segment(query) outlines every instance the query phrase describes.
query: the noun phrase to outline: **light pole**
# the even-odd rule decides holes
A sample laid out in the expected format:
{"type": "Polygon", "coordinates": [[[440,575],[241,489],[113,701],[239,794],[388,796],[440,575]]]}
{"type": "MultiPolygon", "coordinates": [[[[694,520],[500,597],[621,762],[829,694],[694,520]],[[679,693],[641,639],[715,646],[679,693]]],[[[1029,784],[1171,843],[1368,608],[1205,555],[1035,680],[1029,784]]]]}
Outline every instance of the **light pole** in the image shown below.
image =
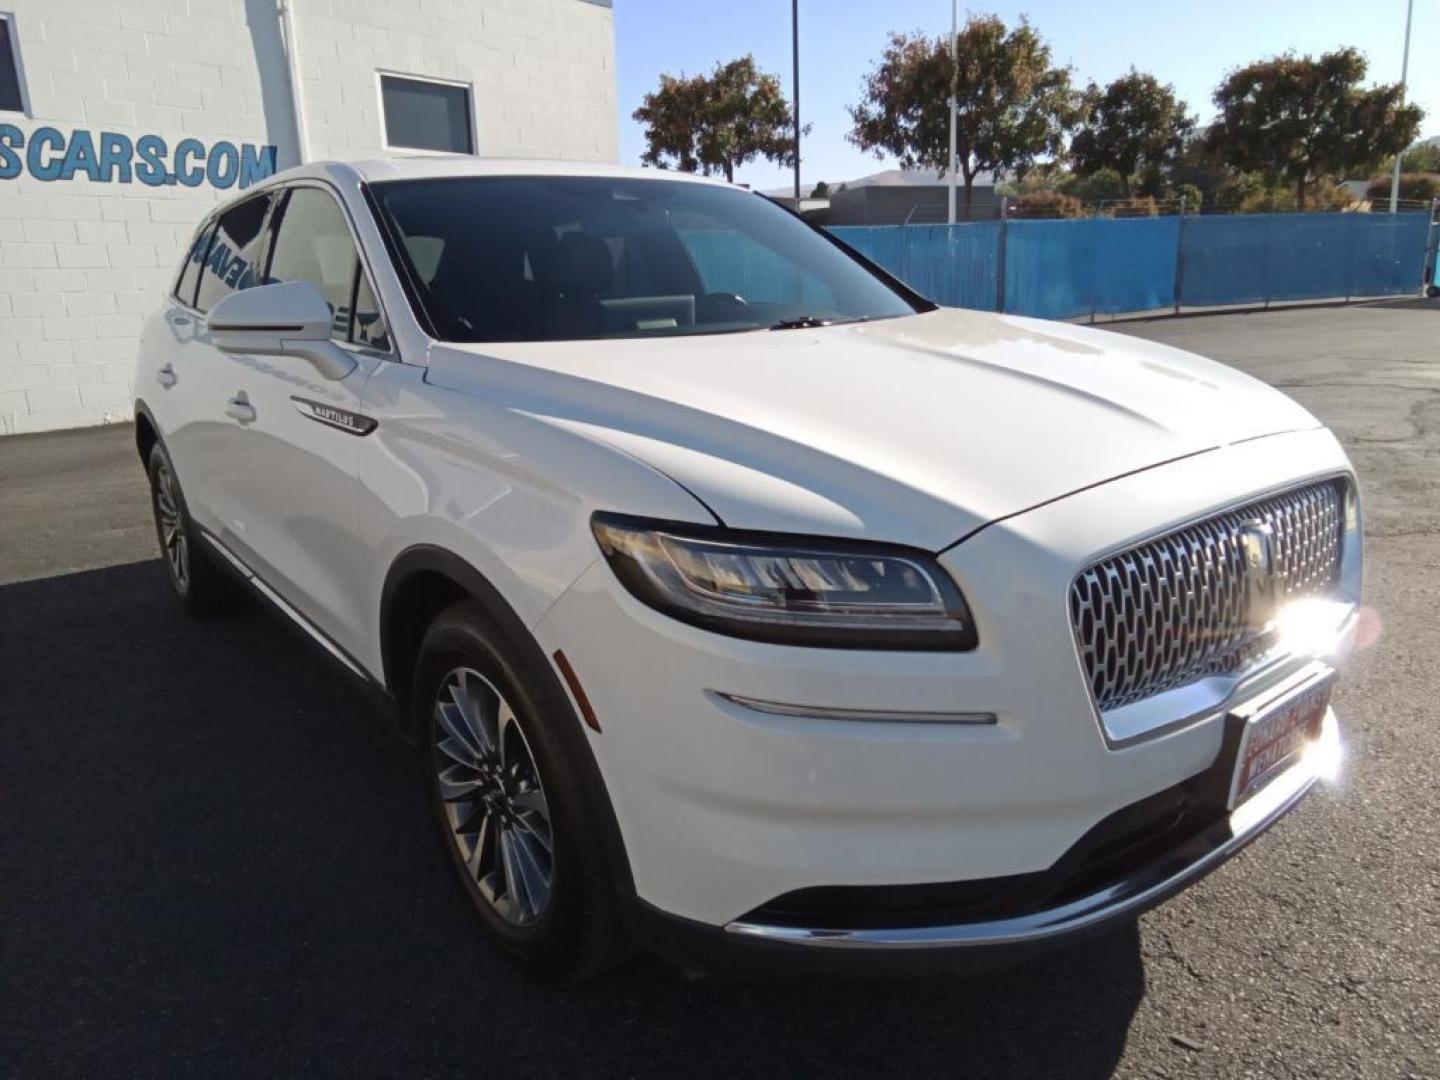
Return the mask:
{"type": "Polygon", "coordinates": [[[950,85],[949,120],[948,186],[948,224],[953,225],[956,221],[956,187],[957,121],[956,80],[958,64],[957,36],[958,32],[958,0],[952,0],[952,23],[950,39],[950,49],[952,61],[952,69],[950,85]]]}
{"type": "Polygon", "coordinates": [[[799,58],[798,31],[798,0],[792,0],[792,50],[793,72],[794,116],[793,148],[794,168],[794,208],[797,215],[801,210],[801,179],[800,152],[801,134],[800,111],[799,58]]]}
{"type": "MultiPolygon", "coordinates": [[[[1402,75],[1400,85],[1400,103],[1403,104],[1408,74],[1408,59],[1413,11],[1413,0],[1407,0],[1407,13],[1402,64],[1402,75]]],[[[1395,214],[1398,209],[1398,200],[1403,148],[1397,154],[1392,179],[1390,199],[1390,213],[1395,214]]]]}

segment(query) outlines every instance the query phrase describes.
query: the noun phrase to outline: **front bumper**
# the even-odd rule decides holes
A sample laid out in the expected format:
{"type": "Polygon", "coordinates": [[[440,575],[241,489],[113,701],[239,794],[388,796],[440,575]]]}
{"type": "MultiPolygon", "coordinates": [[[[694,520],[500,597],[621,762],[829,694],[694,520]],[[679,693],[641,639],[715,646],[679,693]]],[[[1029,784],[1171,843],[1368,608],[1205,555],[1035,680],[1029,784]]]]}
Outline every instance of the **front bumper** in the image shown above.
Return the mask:
{"type": "Polygon", "coordinates": [[[562,596],[534,629],[547,654],[563,649],[603,729],[587,733],[619,823],[637,898],[655,922],[685,926],[729,944],[794,953],[972,951],[978,945],[1022,947],[1089,931],[1158,902],[1222,861],[1294,805],[1316,778],[1297,765],[1244,807],[1082,891],[1017,905],[1000,903],[899,921],[771,919],[776,902],[808,890],[925,890],[941,883],[1007,881],[1044,876],[1110,817],[1206,774],[1225,758],[1226,713],[1212,711],[1117,747],[1107,740],[1087,689],[1064,602],[1073,574],[1100,549],[1236,500],[1235,476],[1258,491],[1349,468],[1328,432],[1303,432],[1233,447],[1111,482],[987,528],[942,556],[978,618],[981,646],[970,653],[883,653],[779,646],[729,638],[676,622],[634,600],[599,560],[562,596]],[[806,706],[791,714],[746,708],[746,701],[806,706]]]}
{"type": "MultiPolygon", "coordinates": [[[[1084,936],[1150,909],[1217,868],[1293,809],[1327,772],[1340,739],[1334,712],[1326,713],[1320,751],[1306,757],[1270,783],[1250,801],[1113,882],[1068,902],[1017,916],[943,925],[872,927],[810,927],[736,920],[724,928],[729,935],[779,944],[852,950],[965,950],[1010,946],[1026,946],[1084,936]]],[[[1222,755],[1221,762],[1229,765],[1229,755],[1222,755]]]]}

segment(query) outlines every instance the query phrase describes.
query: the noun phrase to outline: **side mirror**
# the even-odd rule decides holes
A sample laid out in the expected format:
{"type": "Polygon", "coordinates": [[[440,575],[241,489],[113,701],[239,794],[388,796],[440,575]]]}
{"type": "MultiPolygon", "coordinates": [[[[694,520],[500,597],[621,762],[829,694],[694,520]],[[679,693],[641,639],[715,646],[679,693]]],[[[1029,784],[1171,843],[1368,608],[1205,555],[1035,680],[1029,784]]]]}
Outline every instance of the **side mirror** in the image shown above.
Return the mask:
{"type": "Polygon", "coordinates": [[[327,379],[338,380],[347,376],[356,366],[355,360],[332,341],[333,313],[325,298],[312,283],[290,280],[234,292],[220,300],[208,314],[207,322],[213,346],[225,352],[264,355],[290,355],[304,357],[327,379]]]}

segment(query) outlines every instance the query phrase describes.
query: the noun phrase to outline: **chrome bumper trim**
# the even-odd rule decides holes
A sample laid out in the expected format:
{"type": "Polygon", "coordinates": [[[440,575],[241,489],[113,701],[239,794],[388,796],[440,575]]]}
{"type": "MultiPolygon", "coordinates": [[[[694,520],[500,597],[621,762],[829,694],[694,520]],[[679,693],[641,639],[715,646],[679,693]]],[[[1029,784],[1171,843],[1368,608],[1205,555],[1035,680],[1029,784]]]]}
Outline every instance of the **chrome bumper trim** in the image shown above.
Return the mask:
{"type": "MultiPolygon", "coordinates": [[[[1223,863],[1294,808],[1321,777],[1318,772],[1302,760],[1231,814],[1232,837],[1187,863],[1174,854],[1172,863],[1162,861],[1108,887],[1066,905],[1018,917],[955,925],[868,929],[824,929],[767,925],[738,921],[727,924],[724,931],[741,937],[778,944],[830,948],[883,950],[959,949],[1037,943],[1092,929],[1108,921],[1146,911],[1223,863]]],[[[1327,735],[1338,738],[1333,713],[1326,715],[1327,735]]]]}
{"type": "Polygon", "coordinates": [[[804,705],[767,701],[719,691],[712,692],[723,700],[753,712],[790,717],[867,722],[943,724],[991,725],[997,724],[996,714],[986,712],[957,712],[889,709],[863,709],[804,705]]]}

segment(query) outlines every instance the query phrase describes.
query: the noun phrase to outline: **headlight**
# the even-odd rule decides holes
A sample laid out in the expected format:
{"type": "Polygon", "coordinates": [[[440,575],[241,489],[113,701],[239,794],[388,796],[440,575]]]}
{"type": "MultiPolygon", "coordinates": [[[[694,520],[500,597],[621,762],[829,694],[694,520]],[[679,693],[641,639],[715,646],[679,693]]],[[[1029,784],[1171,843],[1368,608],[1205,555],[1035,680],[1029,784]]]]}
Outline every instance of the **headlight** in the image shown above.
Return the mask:
{"type": "Polygon", "coordinates": [[[659,522],[597,512],[591,524],[601,548],[620,581],[641,601],[682,621],[734,636],[799,645],[852,648],[915,650],[967,650],[976,647],[975,627],[957,586],[929,554],[904,548],[847,541],[804,538],[659,522]]]}

